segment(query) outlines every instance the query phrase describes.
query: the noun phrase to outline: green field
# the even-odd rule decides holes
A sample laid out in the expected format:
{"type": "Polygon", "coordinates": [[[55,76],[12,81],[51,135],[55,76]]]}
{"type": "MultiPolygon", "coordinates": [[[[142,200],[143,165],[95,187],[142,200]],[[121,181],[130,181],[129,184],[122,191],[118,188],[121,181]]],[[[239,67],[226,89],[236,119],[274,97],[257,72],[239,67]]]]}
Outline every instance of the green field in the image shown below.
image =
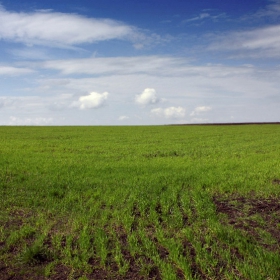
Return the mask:
{"type": "Polygon", "coordinates": [[[252,125],[214,126],[85,127],[0,127],[0,279],[255,279],[280,279],[280,125],[252,125]]]}

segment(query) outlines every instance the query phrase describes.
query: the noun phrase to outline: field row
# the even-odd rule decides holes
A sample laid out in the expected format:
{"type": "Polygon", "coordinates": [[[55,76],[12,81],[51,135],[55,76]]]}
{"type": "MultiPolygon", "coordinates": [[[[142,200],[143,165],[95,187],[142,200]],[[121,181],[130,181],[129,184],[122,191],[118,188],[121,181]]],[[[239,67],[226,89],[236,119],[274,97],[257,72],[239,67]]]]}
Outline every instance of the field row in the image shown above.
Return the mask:
{"type": "Polygon", "coordinates": [[[279,279],[280,209],[279,191],[280,187],[280,137],[280,127],[275,125],[257,126],[124,127],[0,127],[1,196],[0,217],[0,279],[66,279],[279,279]]]}

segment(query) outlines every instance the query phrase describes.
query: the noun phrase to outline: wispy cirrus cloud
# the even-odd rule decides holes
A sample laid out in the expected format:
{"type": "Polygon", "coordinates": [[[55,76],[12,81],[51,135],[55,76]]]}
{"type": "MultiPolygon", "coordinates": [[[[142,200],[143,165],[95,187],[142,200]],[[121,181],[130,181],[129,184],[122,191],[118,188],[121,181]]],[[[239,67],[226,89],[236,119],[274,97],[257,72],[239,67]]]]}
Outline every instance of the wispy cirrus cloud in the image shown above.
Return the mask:
{"type": "Polygon", "coordinates": [[[195,21],[202,20],[206,18],[209,18],[210,16],[210,14],[208,13],[202,13],[197,16],[189,19],[184,20],[183,23],[195,21]]]}
{"type": "Polygon", "coordinates": [[[280,57],[280,25],[274,25],[270,26],[247,31],[233,32],[214,38],[214,42],[208,47],[208,50],[221,51],[230,51],[232,56],[243,56],[255,58],[259,58],[280,57]]]}
{"type": "Polygon", "coordinates": [[[258,20],[266,18],[268,18],[272,20],[274,20],[280,17],[280,0],[269,0],[270,4],[269,4],[264,8],[260,9],[256,12],[252,14],[243,16],[238,20],[250,20],[250,21],[254,20],[258,20]]]}
{"type": "Polygon", "coordinates": [[[29,45],[45,45],[55,47],[64,47],[115,39],[122,39],[134,41],[137,41],[137,38],[143,36],[136,28],[121,22],[109,19],[91,18],[75,14],[68,14],[56,12],[49,10],[41,10],[29,13],[21,12],[14,12],[8,11],[1,6],[0,7],[0,40],[12,41],[22,43],[29,45]]]}
{"type": "Polygon", "coordinates": [[[206,19],[213,20],[213,21],[217,20],[221,18],[227,18],[226,13],[222,13],[215,15],[213,15],[208,12],[206,12],[204,11],[198,15],[188,19],[183,20],[182,23],[189,23],[202,21],[206,19]]]}
{"type": "Polygon", "coordinates": [[[6,52],[7,54],[11,54],[15,59],[28,60],[48,60],[52,59],[52,55],[50,53],[40,46],[36,47],[27,47],[15,48],[7,49],[6,52]]]}
{"type": "Polygon", "coordinates": [[[225,65],[217,64],[198,65],[192,64],[188,58],[184,57],[158,56],[152,56],[117,57],[98,58],[94,57],[79,59],[55,60],[51,60],[43,62],[33,63],[22,63],[23,66],[36,69],[46,69],[59,71],[63,75],[72,75],[79,74],[99,76],[134,75],[141,75],[173,77],[180,77],[203,76],[211,78],[224,77],[232,77],[238,75],[246,75],[250,74],[254,71],[252,68],[240,66],[233,67],[225,65]]]}
{"type": "Polygon", "coordinates": [[[28,64],[28,66],[32,65],[33,67],[40,68],[51,69],[59,71],[65,75],[79,74],[96,75],[111,75],[138,74],[153,74],[157,75],[161,72],[161,75],[170,75],[170,70],[178,72],[182,70],[182,67],[188,63],[188,59],[182,58],[159,56],[153,56],[115,57],[95,57],[79,59],[57,60],[51,60],[40,63],[28,64]]]}
{"type": "Polygon", "coordinates": [[[270,0],[268,5],[258,10],[254,13],[244,15],[235,21],[248,23],[247,30],[237,30],[218,35],[214,34],[209,34],[207,38],[211,38],[209,44],[206,50],[215,51],[222,51],[227,52],[228,57],[233,58],[262,58],[280,58],[280,26],[279,22],[280,14],[280,0],[270,0]]]}
{"type": "Polygon", "coordinates": [[[143,85],[147,84],[161,93],[162,98],[169,100],[183,96],[191,96],[196,98],[200,98],[210,96],[221,96],[239,95],[251,97],[273,95],[278,94],[279,90],[277,84],[279,78],[277,69],[263,69],[248,65],[231,66],[219,64],[197,65],[191,64],[187,58],[181,57],[149,56],[139,56],[137,57],[119,57],[99,58],[60,60],[54,60],[41,63],[27,64],[24,66],[33,67],[38,71],[42,68],[50,70],[58,70],[60,74],[55,73],[56,78],[49,79],[45,78],[38,81],[41,87],[45,88],[47,92],[54,93],[57,89],[60,93],[62,89],[69,93],[78,94],[91,91],[93,89],[98,92],[108,91],[112,93],[112,98],[116,94],[130,96],[135,102],[135,96],[143,91],[143,85]],[[75,74],[86,74],[76,79],[75,74]]]}
{"type": "Polygon", "coordinates": [[[9,66],[1,66],[0,64],[0,76],[14,76],[30,74],[34,72],[34,70],[28,68],[24,68],[9,66]]]}

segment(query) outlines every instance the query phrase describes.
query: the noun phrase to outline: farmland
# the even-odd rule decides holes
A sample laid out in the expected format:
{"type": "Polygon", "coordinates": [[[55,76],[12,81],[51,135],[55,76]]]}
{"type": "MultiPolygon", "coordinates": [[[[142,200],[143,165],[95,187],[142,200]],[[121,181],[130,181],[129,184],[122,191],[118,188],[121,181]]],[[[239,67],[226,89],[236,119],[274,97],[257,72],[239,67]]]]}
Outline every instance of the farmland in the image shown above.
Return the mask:
{"type": "Polygon", "coordinates": [[[0,127],[0,279],[255,279],[280,279],[280,125],[214,126],[155,126],[123,127],[0,127]]]}

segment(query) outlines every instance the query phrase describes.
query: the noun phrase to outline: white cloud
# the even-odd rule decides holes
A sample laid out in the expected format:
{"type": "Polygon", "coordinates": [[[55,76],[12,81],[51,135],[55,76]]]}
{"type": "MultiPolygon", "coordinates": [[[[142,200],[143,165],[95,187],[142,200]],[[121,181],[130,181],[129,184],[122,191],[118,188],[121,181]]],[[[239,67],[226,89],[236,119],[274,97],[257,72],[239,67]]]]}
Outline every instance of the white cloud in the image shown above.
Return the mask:
{"type": "Polygon", "coordinates": [[[80,74],[100,76],[118,76],[122,75],[128,77],[134,75],[146,75],[150,77],[157,77],[162,76],[164,80],[170,77],[181,77],[192,80],[197,77],[212,78],[232,78],[249,76],[253,74],[257,69],[245,65],[241,66],[230,66],[218,64],[213,64],[199,65],[191,64],[188,58],[184,57],[149,56],[136,56],[134,57],[125,57],[91,58],[62,60],[52,60],[44,62],[32,63],[23,63],[22,65],[28,67],[58,70],[64,75],[69,75],[80,74]]]}
{"type": "Polygon", "coordinates": [[[113,39],[137,39],[138,31],[133,27],[120,22],[108,19],[103,19],[89,18],[75,14],[69,14],[54,12],[48,10],[44,11],[36,11],[31,13],[17,12],[10,12],[0,7],[0,39],[24,43],[28,45],[44,45],[60,47],[64,47],[68,45],[75,45],[113,39]]]}
{"type": "Polygon", "coordinates": [[[157,98],[155,89],[151,88],[146,88],[140,95],[136,95],[135,102],[141,105],[155,104],[159,102],[159,99],[157,98]]]}
{"type": "Polygon", "coordinates": [[[97,58],[94,57],[81,59],[57,60],[52,60],[41,63],[32,63],[33,67],[58,70],[64,75],[77,74],[100,75],[104,74],[109,75],[138,74],[163,75],[168,76],[176,74],[184,74],[182,71],[189,61],[185,58],[179,58],[159,56],[137,56],[133,57],[119,57],[97,58]]]}
{"type": "Polygon", "coordinates": [[[210,14],[208,13],[202,13],[198,16],[190,19],[188,19],[182,22],[189,22],[193,21],[202,20],[202,19],[210,17],[210,14]]]}
{"type": "Polygon", "coordinates": [[[8,108],[18,110],[18,109],[33,110],[36,108],[39,108],[47,104],[47,98],[43,100],[43,99],[37,96],[4,96],[0,97],[0,108],[8,108]]]}
{"type": "Polygon", "coordinates": [[[51,55],[45,50],[40,48],[43,48],[41,47],[36,48],[34,47],[27,47],[23,48],[16,48],[7,50],[6,52],[10,54],[17,59],[39,60],[47,60],[52,58],[51,55]]]}
{"type": "MultiPolygon", "coordinates": [[[[246,65],[232,66],[217,64],[198,65],[189,63],[189,60],[183,57],[176,58],[156,56],[139,57],[132,57],[92,58],[81,60],[65,60],[51,61],[50,69],[56,69],[60,67],[62,74],[66,74],[65,72],[76,74],[91,74],[87,77],[69,77],[63,78],[55,73],[56,79],[51,79],[43,78],[39,80],[40,84],[45,87],[50,86],[50,89],[45,92],[51,94],[55,91],[62,91],[70,93],[83,95],[82,92],[89,92],[93,87],[98,92],[102,92],[105,87],[108,92],[115,92],[114,96],[131,96],[132,91],[141,93],[145,84],[152,85],[161,95],[160,102],[164,98],[170,100],[180,98],[181,102],[187,98],[192,98],[199,99],[198,102],[203,102],[210,97],[215,98],[236,97],[257,98],[273,95],[279,95],[279,69],[275,68],[264,68],[246,65]],[[61,85],[55,86],[57,80],[61,85]]],[[[46,64],[35,63],[33,67],[41,67],[46,64]]],[[[27,67],[32,67],[29,63],[27,67]]]]}
{"type": "Polygon", "coordinates": [[[200,107],[197,107],[194,109],[195,110],[191,112],[190,116],[196,116],[201,114],[202,113],[208,112],[209,111],[213,109],[209,106],[198,106],[200,107]]]}
{"type": "Polygon", "coordinates": [[[121,116],[117,119],[121,121],[129,119],[129,117],[124,115],[122,116],[121,116]]]}
{"type": "Polygon", "coordinates": [[[183,118],[185,115],[185,109],[179,106],[180,107],[169,107],[164,109],[162,108],[156,108],[151,110],[151,113],[157,116],[161,117],[163,116],[168,119],[174,119],[183,118]]]}
{"type": "Polygon", "coordinates": [[[266,10],[267,12],[266,14],[269,16],[275,16],[279,17],[280,15],[280,1],[278,0],[271,0],[272,4],[270,4],[268,5],[266,10]]]}
{"type": "Polygon", "coordinates": [[[21,118],[13,116],[10,117],[9,125],[51,125],[53,122],[53,118],[36,117],[34,118],[21,118]]]}
{"type": "Polygon", "coordinates": [[[209,50],[218,50],[235,51],[239,56],[254,57],[259,58],[276,57],[280,57],[280,24],[248,31],[233,32],[226,35],[215,38],[215,42],[209,46],[209,50]]]}
{"type": "Polygon", "coordinates": [[[73,102],[71,106],[72,107],[78,107],[82,110],[87,109],[92,109],[102,107],[105,103],[108,97],[108,92],[105,92],[101,94],[96,92],[91,92],[89,95],[83,96],[80,97],[78,102],[73,102]]]}
{"type": "Polygon", "coordinates": [[[185,23],[197,21],[201,21],[208,18],[208,19],[215,20],[219,19],[220,18],[225,18],[227,14],[223,13],[216,15],[212,15],[208,13],[204,12],[195,17],[182,21],[182,23],[185,23]]]}
{"type": "Polygon", "coordinates": [[[201,118],[193,118],[189,121],[192,123],[209,123],[209,119],[201,118]]]}
{"type": "Polygon", "coordinates": [[[164,110],[164,113],[167,118],[180,118],[185,116],[185,109],[181,107],[169,107],[164,110]]]}
{"type": "Polygon", "coordinates": [[[33,73],[34,71],[30,69],[26,68],[20,68],[9,66],[0,66],[0,75],[9,76],[13,76],[29,74],[33,73]]]}
{"type": "MultiPolygon", "coordinates": [[[[124,115],[131,116],[124,123],[129,124],[149,124],[153,121],[160,123],[175,122],[170,116],[174,110],[164,111],[168,106],[185,107],[185,117],[177,117],[176,122],[182,122],[194,110],[197,104],[202,105],[215,104],[215,112],[206,115],[210,122],[230,121],[229,116],[238,116],[237,120],[242,120],[241,116],[248,115],[248,119],[260,118],[269,119],[269,113],[274,110],[273,120],[279,118],[279,109],[267,110],[252,110],[247,114],[247,107],[254,108],[252,102],[267,102],[267,104],[279,104],[279,69],[275,67],[261,67],[244,65],[230,66],[219,64],[210,64],[198,65],[183,57],[176,58],[157,56],[146,56],[144,57],[118,57],[79,60],[78,67],[74,59],[71,71],[76,74],[84,67],[90,71],[90,65],[97,74],[93,75],[63,76],[55,71],[43,71],[41,76],[38,76],[36,80],[32,80],[32,85],[25,85],[29,90],[21,90],[21,80],[16,84],[13,93],[9,90],[9,95],[17,96],[21,93],[27,94],[31,97],[39,96],[37,99],[19,100],[11,106],[0,109],[2,123],[8,123],[7,116],[15,116],[23,118],[32,117],[27,113],[36,110],[36,116],[47,117],[53,117],[55,124],[111,124],[120,124],[118,117],[124,115]],[[115,93],[110,98],[110,110],[96,110],[94,120],[90,118],[85,119],[85,115],[92,113],[83,110],[74,112],[68,107],[80,108],[81,104],[78,97],[87,95],[93,90],[99,93],[106,91],[115,93]],[[157,111],[152,114],[159,118],[151,118],[150,110],[145,110],[140,106],[133,106],[135,96],[130,93],[142,93],[145,85],[149,85],[160,93],[160,97],[168,99],[168,105],[156,105],[152,108],[162,107],[157,111]],[[60,121],[64,117],[65,121],[60,121]]],[[[38,66],[42,63],[31,63],[25,64],[21,62],[22,67],[32,67],[39,72],[38,66]]],[[[206,114],[202,114],[194,117],[205,119],[206,114]]],[[[53,65],[60,65],[60,61],[53,61],[53,65]]],[[[1,85],[3,94],[8,91],[1,85]]],[[[7,79],[7,82],[14,82],[14,80],[7,79]]],[[[66,63],[62,66],[67,68],[66,63]]]]}
{"type": "Polygon", "coordinates": [[[6,97],[0,97],[0,109],[3,108],[12,106],[14,102],[14,100],[10,98],[6,97]]]}
{"type": "Polygon", "coordinates": [[[241,18],[243,20],[251,20],[249,21],[255,20],[253,19],[259,20],[263,18],[275,19],[279,18],[280,14],[280,1],[278,0],[270,0],[268,1],[272,3],[270,5],[269,3],[266,7],[259,10],[254,14],[252,15],[246,15],[241,18]]]}

